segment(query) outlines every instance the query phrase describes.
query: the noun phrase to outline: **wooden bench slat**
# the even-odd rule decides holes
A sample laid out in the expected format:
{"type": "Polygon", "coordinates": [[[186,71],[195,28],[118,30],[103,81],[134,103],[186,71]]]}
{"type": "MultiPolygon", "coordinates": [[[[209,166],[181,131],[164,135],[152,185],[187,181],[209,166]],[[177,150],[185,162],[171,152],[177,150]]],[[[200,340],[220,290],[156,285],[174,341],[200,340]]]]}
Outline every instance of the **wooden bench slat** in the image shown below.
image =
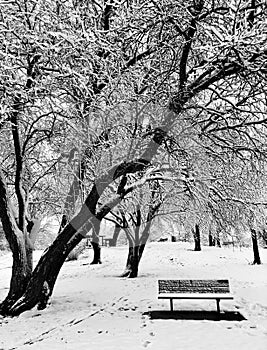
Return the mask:
{"type": "Polygon", "coordinates": [[[182,293],[186,292],[189,293],[228,293],[230,292],[229,288],[229,284],[228,280],[159,280],[159,293],[167,293],[171,292],[182,293]]]}
{"type": "Polygon", "coordinates": [[[161,293],[163,294],[159,294],[158,297],[160,299],[171,299],[169,298],[176,299],[231,299],[235,298],[230,294],[228,294],[222,293],[223,294],[216,293],[218,294],[210,293],[203,293],[199,294],[187,293],[179,294],[181,293],[174,294],[176,293],[161,293]]]}

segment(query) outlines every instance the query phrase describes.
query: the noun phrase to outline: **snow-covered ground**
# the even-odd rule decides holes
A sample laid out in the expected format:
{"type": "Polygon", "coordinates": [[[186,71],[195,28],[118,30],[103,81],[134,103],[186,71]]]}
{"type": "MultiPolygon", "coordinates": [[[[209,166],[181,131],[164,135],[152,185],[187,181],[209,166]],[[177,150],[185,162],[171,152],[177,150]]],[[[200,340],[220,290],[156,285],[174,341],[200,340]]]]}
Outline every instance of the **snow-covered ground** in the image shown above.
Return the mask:
{"type": "MultiPolygon", "coordinates": [[[[140,276],[136,279],[127,279],[118,277],[122,271],[126,261],[127,247],[102,248],[103,265],[90,265],[92,251],[88,248],[78,261],[67,262],[62,269],[56,285],[51,304],[46,310],[40,311],[34,309],[12,319],[0,317],[0,349],[39,350],[46,349],[85,350],[135,350],[139,349],[172,350],[176,349],[189,350],[211,349],[216,350],[230,350],[234,349],[251,350],[260,350],[267,349],[267,249],[260,251],[263,264],[258,266],[251,265],[252,257],[252,249],[242,249],[203,247],[202,252],[193,252],[189,243],[150,243],[146,248],[140,267],[140,276]],[[174,300],[175,313],[170,314],[168,300],[157,300],[157,279],[178,278],[229,279],[231,291],[234,295],[234,301],[221,301],[221,319],[216,318],[216,300],[174,300]]],[[[0,300],[7,294],[11,269],[11,254],[0,256],[0,300]]],[[[40,257],[40,252],[35,252],[35,258],[40,257]]]]}

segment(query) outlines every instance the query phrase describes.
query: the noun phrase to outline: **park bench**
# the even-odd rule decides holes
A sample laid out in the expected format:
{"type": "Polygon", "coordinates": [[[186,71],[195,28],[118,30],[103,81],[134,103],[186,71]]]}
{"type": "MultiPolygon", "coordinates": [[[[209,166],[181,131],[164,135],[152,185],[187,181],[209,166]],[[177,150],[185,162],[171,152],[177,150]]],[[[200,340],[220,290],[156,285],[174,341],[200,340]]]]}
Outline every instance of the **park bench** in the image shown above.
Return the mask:
{"type": "Polygon", "coordinates": [[[104,238],[103,241],[103,245],[109,247],[111,242],[113,241],[113,238],[104,238]]]}
{"type": "Polygon", "coordinates": [[[234,246],[233,247],[235,246],[235,242],[233,241],[225,241],[221,244],[224,246],[228,246],[226,247],[230,246],[234,246]]]}
{"type": "Polygon", "coordinates": [[[230,293],[229,285],[229,281],[224,279],[222,280],[204,280],[200,279],[196,280],[190,280],[184,279],[180,280],[158,280],[159,290],[158,299],[170,299],[170,308],[173,312],[173,299],[216,299],[217,307],[217,311],[220,312],[220,303],[219,305],[221,299],[233,299],[233,297],[230,293]]]}
{"type": "MultiPolygon", "coordinates": [[[[93,238],[92,235],[87,235],[85,236],[86,240],[86,247],[91,247],[91,243],[93,238]]],[[[99,236],[99,244],[103,246],[104,244],[104,242],[105,240],[103,235],[99,235],[98,238],[99,236]]]]}

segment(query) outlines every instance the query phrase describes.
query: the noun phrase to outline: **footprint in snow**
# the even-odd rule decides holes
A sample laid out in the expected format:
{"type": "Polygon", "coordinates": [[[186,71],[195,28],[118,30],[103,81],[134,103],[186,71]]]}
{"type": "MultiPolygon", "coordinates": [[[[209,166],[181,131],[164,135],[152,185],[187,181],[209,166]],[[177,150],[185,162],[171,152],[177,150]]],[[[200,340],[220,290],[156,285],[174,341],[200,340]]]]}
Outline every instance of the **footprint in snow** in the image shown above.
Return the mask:
{"type": "Polygon", "coordinates": [[[150,341],[145,341],[143,345],[145,348],[149,346],[148,345],[152,344],[151,343],[150,341]]]}

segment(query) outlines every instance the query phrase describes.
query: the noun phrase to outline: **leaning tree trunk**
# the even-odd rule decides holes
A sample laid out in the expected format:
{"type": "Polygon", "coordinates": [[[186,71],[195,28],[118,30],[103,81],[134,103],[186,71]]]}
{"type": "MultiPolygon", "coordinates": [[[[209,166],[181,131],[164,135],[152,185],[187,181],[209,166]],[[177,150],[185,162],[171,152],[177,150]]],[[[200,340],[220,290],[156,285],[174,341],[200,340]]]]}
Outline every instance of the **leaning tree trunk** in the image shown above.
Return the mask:
{"type": "Polygon", "coordinates": [[[256,230],[252,229],[251,230],[251,235],[253,247],[254,259],[253,264],[261,264],[261,260],[260,258],[258,245],[257,234],[256,230]]]}
{"type": "MultiPolygon", "coordinates": [[[[46,251],[41,257],[33,272],[26,289],[21,298],[18,299],[9,310],[9,315],[18,315],[23,312],[32,308],[36,305],[40,303],[44,305],[45,304],[44,300],[47,300],[47,296],[51,296],[55,281],[68,253],[72,250],[67,248],[69,242],[77,232],[92,216],[95,211],[96,204],[99,198],[99,194],[95,185],[86,200],[80,211],[65,227],[46,251]]],[[[72,249],[79,243],[76,241],[72,249]]],[[[81,240],[84,236],[78,236],[81,240]]]]}
{"type": "Polygon", "coordinates": [[[197,251],[201,251],[200,233],[199,226],[197,223],[195,226],[195,230],[193,230],[194,239],[195,243],[195,247],[194,250],[197,251]]]}
{"type": "MultiPolygon", "coordinates": [[[[99,178],[99,182],[94,185],[79,212],[65,227],[50,246],[41,257],[33,272],[29,282],[23,294],[8,310],[8,315],[14,316],[32,308],[37,305],[41,308],[45,307],[49,298],[51,295],[59,272],[68,254],[84,237],[86,236],[76,232],[87,222],[87,233],[92,227],[91,221],[97,217],[99,221],[103,219],[112,208],[120,202],[122,195],[118,194],[116,198],[111,200],[109,204],[105,206],[96,214],[95,213],[98,200],[105,187],[111,178],[110,174],[105,174],[99,178]]],[[[139,169],[140,161],[137,164],[137,169],[139,169]]],[[[114,174],[114,170],[112,169],[112,174],[114,174]]],[[[120,173],[116,175],[119,177],[120,173]]]]}
{"type": "MultiPolygon", "coordinates": [[[[38,309],[40,310],[45,309],[49,301],[54,289],[55,283],[61,268],[65,260],[73,249],[83,239],[84,239],[84,235],[78,234],[76,234],[70,241],[66,246],[65,249],[61,255],[59,255],[57,260],[54,265],[51,269],[49,274],[46,279],[45,283],[43,283],[43,287],[39,297],[38,305],[38,309]]],[[[39,282],[42,283],[42,281],[39,282]]]]}
{"type": "MultiPolygon", "coordinates": [[[[76,230],[69,223],[53,243],[41,257],[35,269],[24,293],[20,299],[19,298],[10,309],[9,312],[10,315],[18,315],[23,312],[32,308],[39,303],[39,308],[44,308],[48,299],[51,295],[59,272],[68,254],[72,250],[68,248],[67,237],[74,235],[76,230]]],[[[83,238],[78,236],[80,240],[83,238]]]]}
{"type": "Polygon", "coordinates": [[[87,222],[79,232],[72,238],[70,240],[66,245],[64,250],[57,260],[54,265],[51,269],[49,274],[43,286],[40,296],[38,304],[38,309],[40,310],[45,309],[49,301],[54,289],[55,283],[61,268],[64,262],[69,255],[73,250],[86,236],[88,232],[91,228],[91,223],[87,222]]]}

